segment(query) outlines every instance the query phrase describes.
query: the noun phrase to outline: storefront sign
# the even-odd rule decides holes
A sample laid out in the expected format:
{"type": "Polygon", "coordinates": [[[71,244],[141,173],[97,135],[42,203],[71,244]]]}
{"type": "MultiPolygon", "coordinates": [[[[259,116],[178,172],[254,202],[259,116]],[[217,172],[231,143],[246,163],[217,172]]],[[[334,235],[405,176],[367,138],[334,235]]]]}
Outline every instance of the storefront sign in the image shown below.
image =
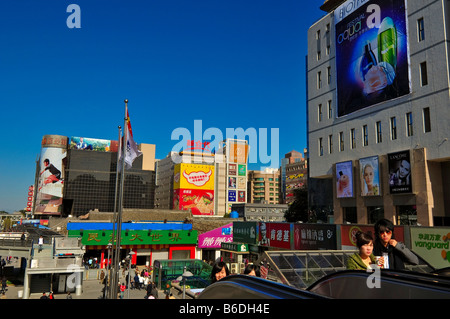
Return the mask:
{"type": "Polygon", "coordinates": [[[438,269],[448,267],[450,267],[450,227],[410,227],[411,239],[411,249],[423,258],[434,267],[438,269]]]}
{"type": "Polygon", "coordinates": [[[256,222],[233,222],[233,239],[235,242],[239,242],[252,244],[256,244],[258,241],[258,223],[256,222]]]}
{"type": "MultiPolygon", "coordinates": [[[[196,244],[197,242],[198,234],[196,230],[188,231],[180,230],[178,231],[162,230],[155,231],[155,230],[148,231],[144,230],[122,230],[121,235],[121,245],[150,245],[159,244],[157,245],[166,244],[196,244]]],[[[105,246],[112,242],[112,230],[81,230],[79,231],[69,231],[69,237],[82,237],[82,245],[101,245],[105,246]]]]}
{"type": "Polygon", "coordinates": [[[221,249],[236,252],[249,252],[248,245],[244,243],[230,242],[226,242],[228,243],[223,242],[221,245],[221,249]]]}
{"type": "Polygon", "coordinates": [[[328,250],[337,250],[337,244],[336,225],[324,224],[294,224],[294,249],[299,250],[315,250],[319,249],[328,250]]]}
{"type": "Polygon", "coordinates": [[[198,248],[220,249],[222,243],[231,242],[233,241],[233,224],[231,223],[224,226],[215,229],[200,235],[198,239],[198,248]]]}
{"type": "Polygon", "coordinates": [[[260,222],[259,225],[260,232],[259,235],[259,245],[263,246],[267,246],[287,249],[291,248],[291,223],[270,223],[260,222]]]}

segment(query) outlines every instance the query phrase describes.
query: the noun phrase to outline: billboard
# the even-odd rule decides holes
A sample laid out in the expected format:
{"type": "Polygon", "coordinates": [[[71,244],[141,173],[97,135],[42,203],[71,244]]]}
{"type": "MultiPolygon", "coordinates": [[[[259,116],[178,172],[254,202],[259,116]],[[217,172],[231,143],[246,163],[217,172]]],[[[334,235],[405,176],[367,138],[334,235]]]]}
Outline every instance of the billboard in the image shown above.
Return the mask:
{"type": "Polygon", "coordinates": [[[340,117],[375,104],[390,100],[410,93],[410,80],[406,9],[405,0],[396,0],[360,1],[348,0],[337,8],[334,12],[336,43],[336,72],[337,102],[337,116],[340,117]]]}
{"type": "Polygon", "coordinates": [[[247,163],[248,153],[248,144],[243,144],[230,142],[229,145],[228,162],[235,163],[247,163]]]}
{"type": "Polygon", "coordinates": [[[188,210],[190,209],[193,215],[214,215],[214,191],[210,190],[194,189],[174,189],[173,203],[174,209],[184,210],[188,210]]]}
{"type": "MultiPolygon", "coordinates": [[[[359,231],[370,233],[374,237],[374,225],[340,225],[341,231],[341,250],[350,250],[357,249],[356,244],[356,233],[359,231]]],[[[405,243],[404,228],[403,226],[394,226],[394,230],[395,238],[398,241],[405,243]]]]}
{"type": "Polygon", "coordinates": [[[174,189],[193,189],[214,190],[214,165],[189,164],[185,163],[181,163],[174,166],[174,189]]]}
{"type": "Polygon", "coordinates": [[[319,249],[324,250],[337,250],[337,244],[336,225],[322,224],[294,224],[294,249],[299,250],[315,250],[319,249]]]}
{"type": "Polygon", "coordinates": [[[267,246],[280,248],[287,249],[291,249],[291,223],[271,223],[259,222],[259,246],[267,246]]]}
{"type": "Polygon", "coordinates": [[[60,215],[62,210],[62,203],[64,180],[64,163],[67,153],[67,137],[56,135],[47,135],[43,137],[41,145],[42,145],[39,163],[38,188],[36,194],[36,203],[34,213],[36,215],[44,214],[49,215],[60,215]]]}
{"type": "Polygon", "coordinates": [[[390,194],[410,193],[412,192],[411,169],[410,153],[409,150],[393,153],[388,154],[389,180],[390,194]]]}
{"type": "Polygon", "coordinates": [[[70,142],[69,149],[87,150],[105,152],[118,152],[118,141],[114,141],[108,140],[98,139],[82,137],[71,137],[70,142]]]}
{"type": "Polygon", "coordinates": [[[221,248],[221,242],[233,242],[233,222],[226,225],[212,230],[208,232],[202,234],[198,236],[198,248],[219,249],[221,248]]]}
{"type": "Polygon", "coordinates": [[[418,254],[433,266],[438,269],[443,268],[450,267],[450,227],[424,227],[410,227],[411,237],[411,249],[418,254]]]}
{"type": "Polygon", "coordinates": [[[379,161],[378,156],[373,156],[371,157],[363,158],[359,160],[360,173],[361,191],[361,196],[376,196],[381,194],[380,192],[379,161]]]}
{"type": "Polygon", "coordinates": [[[353,197],[353,170],[352,161],[345,161],[347,162],[336,163],[336,181],[337,183],[336,188],[336,192],[337,198],[344,198],[353,197]]]}
{"type": "Polygon", "coordinates": [[[258,240],[259,240],[258,236],[259,230],[259,223],[257,222],[233,222],[233,241],[243,243],[253,244],[257,244],[258,240]]]}

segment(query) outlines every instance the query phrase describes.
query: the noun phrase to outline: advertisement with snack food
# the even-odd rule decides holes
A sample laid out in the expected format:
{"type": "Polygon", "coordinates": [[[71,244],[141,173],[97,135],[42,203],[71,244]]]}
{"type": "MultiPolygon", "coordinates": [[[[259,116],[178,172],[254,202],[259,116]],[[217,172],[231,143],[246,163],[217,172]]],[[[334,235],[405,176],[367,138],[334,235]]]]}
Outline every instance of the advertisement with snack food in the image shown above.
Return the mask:
{"type": "Polygon", "coordinates": [[[214,215],[214,191],[210,190],[204,190],[182,189],[175,189],[173,199],[174,209],[183,210],[188,210],[190,209],[193,215],[214,215]]]}
{"type": "Polygon", "coordinates": [[[181,163],[174,166],[174,189],[195,189],[210,190],[214,190],[214,165],[192,164],[181,163]]]}
{"type": "Polygon", "coordinates": [[[407,25],[406,21],[407,13],[405,0],[352,1],[348,0],[338,7],[334,12],[336,44],[336,73],[337,101],[337,113],[338,117],[344,116],[364,108],[383,102],[409,94],[411,90],[410,79],[407,25]]]}

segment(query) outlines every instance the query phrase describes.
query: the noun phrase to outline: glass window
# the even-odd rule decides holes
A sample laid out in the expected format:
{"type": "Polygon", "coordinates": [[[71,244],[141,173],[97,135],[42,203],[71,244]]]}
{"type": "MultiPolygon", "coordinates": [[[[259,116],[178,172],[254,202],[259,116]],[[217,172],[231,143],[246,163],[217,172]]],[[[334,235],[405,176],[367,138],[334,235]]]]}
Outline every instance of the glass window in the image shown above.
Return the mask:
{"type": "Polygon", "coordinates": [[[382,141],[382,134],[381,125],[381,121],[377,121],[376,124],[376,131],[377,143],[381,143],[382,141]]]}
{"type": "Polygon", "coordinates": [[[327,104],[328,106],[328,119],[331,119],[333,116],[332,101],[333,100],[328,100],[327,104]]]}
{"type": "Polygon", "coordinates": [[[427,73],[427,66],[426,62],[422,62],[421,64],[420,62],[420,72],[421,82],[421,86],[426,86],[428,84],[427,73]]]}
{"type": "Polygon", "coordinates": [[[329,67],[331,66],[327,67],[327,84],[330,84],[331,82],[331,67],[329,67]]]}
{"type": "Polygon", "coordinates": [[[426,133],[431,132],[430,112],[430,109],[431,108],[427,107],[423,109],[423,118],[424,132],[426,133]]]}
{"type": "Polygon", "coordinates": [[[396,121],[396,117],[391,117],[390,120],[391,136],[391,140],[396,140],[397,138],[397,130],[396,121]]]}
{"type": "Polygon", "coordinates": [[[322,120],[322,104],[319,104],[318,107],[318,122],[321,122],[322,120]]]}
{"type": "Polygon", "coordinates": [[[351,149],[355,149],[356,147],[356,141],[355,130],[353,127],[350,131],[351,147],[351,149]]]}
{"type": "Polygon", "coordinates": [[[424,20],[425,19],[421,18],[417,20],[418,39],[419,43],[420,42],[424,40],[425,40],[424,25],[424,20]]]}
{"type": "Polygon", "coordinates": [[[322,138],[319,138],[319,143],[318,141],[319,145],[318,145],[319,147],[319,156],[323,156],[323,145],[322,138]]]}
{"type": "Polygon", "coordinates": [[[407,136],[413,136],[413,122],[412,113],[410,112],[409,111],[406,115],[406,116],[407,136]]]}
{"type": "Polygon", "coordinates": [[[342,151],[340,152],[344,151],[344,136],[343,132],[340,132],[339,135],[339,151],[342,151]]]}
{"type": "Polygon", "coordinates": [[[329,135],[328,141],[329,143],[329,153],[332,154],[333,152],[333,140],[332,135],[329,135]]]}
{"type": "Polygon", "coordinates": [[[363,128],[363,146],[368,146],[368,130],[367,125],[364,125],[363,128]]]}
{"type": "Polygon", "coordinates": [[[319,90],[322,86],[321,73],[321,72],[320,70],[317,74],[317,87],[319,90]]]}

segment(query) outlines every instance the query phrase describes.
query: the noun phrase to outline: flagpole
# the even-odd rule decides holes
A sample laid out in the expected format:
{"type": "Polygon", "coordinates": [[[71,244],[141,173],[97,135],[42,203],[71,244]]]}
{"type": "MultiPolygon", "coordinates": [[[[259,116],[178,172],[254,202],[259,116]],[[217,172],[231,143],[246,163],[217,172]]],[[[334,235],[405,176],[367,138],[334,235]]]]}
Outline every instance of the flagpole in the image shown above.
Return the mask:
{"type": "Polygon", "coordinates": [[[109,276],[110,283],[108,293],[108,299],[117,299],[113,298],[114,290],[112,288],[112,284],[116,285],[118,278],[116,278],[117,259],[115,255],[116,246],[116,232],[115,227],[117,220],[117,206],[118,196],[119,174],[119,169],[121,153],[121,127],[119,124],[118,129],[118,147],[116,167],[115,195],[114,200],[114,209],[112,231],[111,248],[110,273],[109,271],[110,277],[109,276]]]}
{"type": "MultiPolygon", "coordinates": [[[[119,275],[120,268],[119,263],[120,258],[121,234],[122,226],[123,204],[124,181],[125,173],[125,158],[127,143],[127,129],[124,129],[124,137],[122,145],[122,152],[121,173],[120,184],[119,195],[118,216],[117,225],[116,253],[115,253],[117,268],[115,272],[116,274],[116,281],[113,285],[115,294],[113,296],[116,300],[119,275]]],[[[129,100],[125,99],[125,111],[124,124],[124,128],[126,128],[127,122],[127,104],[129,100]]]]}

